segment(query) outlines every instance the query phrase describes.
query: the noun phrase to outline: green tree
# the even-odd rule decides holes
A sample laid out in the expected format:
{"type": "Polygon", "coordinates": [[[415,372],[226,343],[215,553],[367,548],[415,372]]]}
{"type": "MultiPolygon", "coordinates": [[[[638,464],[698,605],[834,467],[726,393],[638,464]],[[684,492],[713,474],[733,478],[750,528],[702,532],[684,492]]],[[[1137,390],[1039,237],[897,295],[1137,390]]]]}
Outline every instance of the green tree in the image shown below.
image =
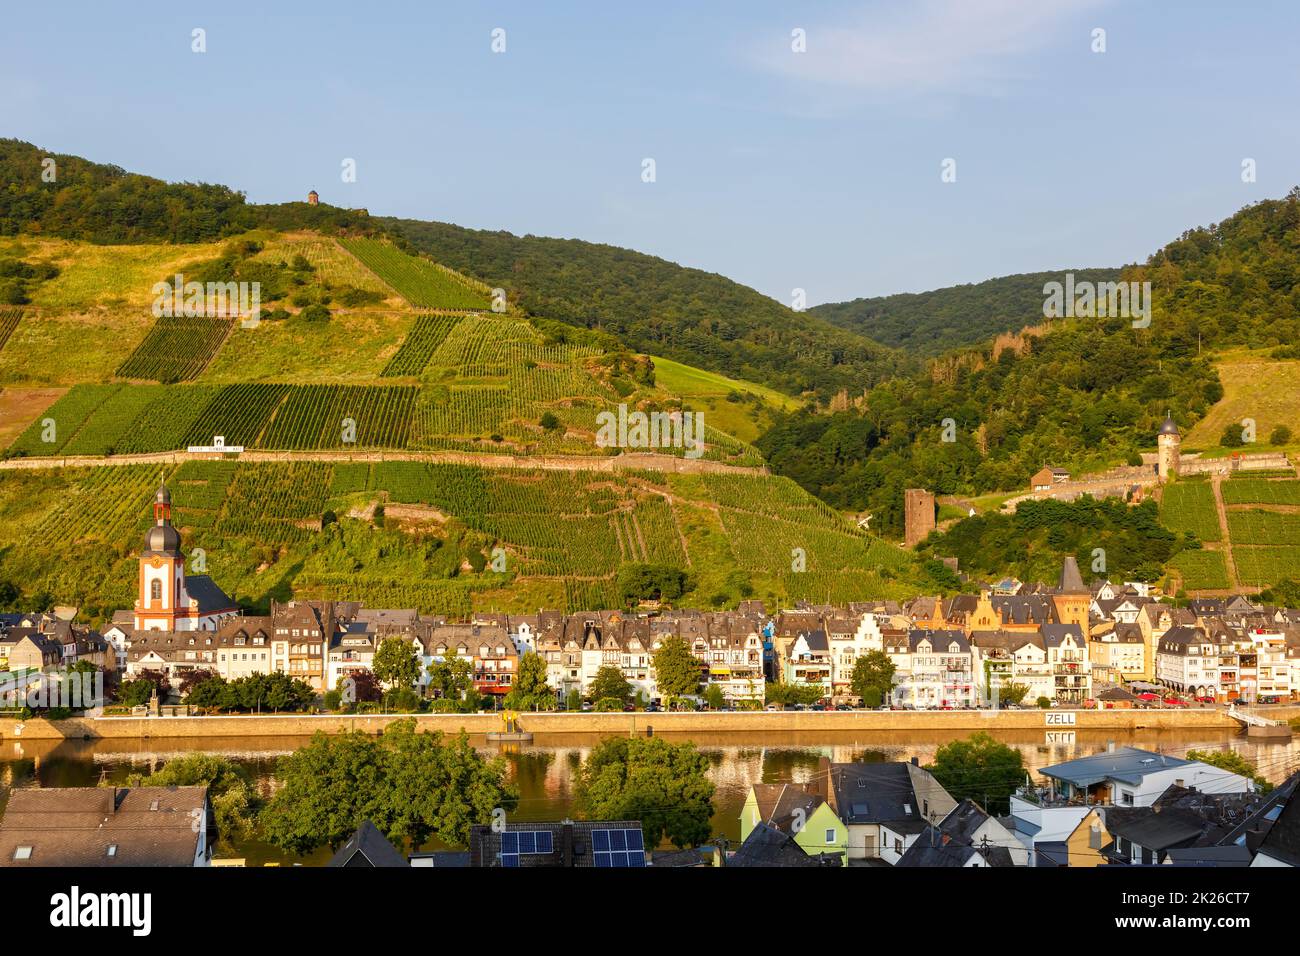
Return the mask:
{"type": "Polygon", "coordinates": [[[467,699],[473,686],[473,664],[468,658],[457,655],[449,655],[440,661],[433,661],[427,668],[430,679],[429,688],[443,698],[454,701],[462,701],[467,699]]]}
{"type": "Polygon", "coordinates": [[[872,650],[858,657],[855,661],[850,680],[850,686],[853,694],[865,701],[869,690],[874,689],[878,691],[882,700],[887,699],[891,694],[896,667],[887,654],[879,650],[872,650]]]}
{"type": "Polygon", "coordinates": [[[593,679],[589,688],[590,697],[597,702],[607,699],[616,699],[620,704],[620,710],[631,698],[633,689],[619,667],[612,665],[603,665],[597,672],[593,679]]]}
{"type": "Polygon", "coordinates": [[[715,787],[708,775],[709,761],[691,743],[671,744],[658,737],[632,738],[607,738],[593,749],[579,770],[575,788],[576,805],[587,819],[640,820],[648,849],[656,846],[665,838],[678,847],[701,845],[710,839],[715,787]]]}
{"type": "Polygon", "coordinates": [[[571,689],[566,696],[565,703],[565,710],[569,712],[581,711],[582,707],[582,694],[576,689],[571,689]]]}
{"type": "Polygon", "coordinates": [[[715,710],[721,710],[725,705],[725,695],[722,689],[718,684],[710,683],[705,687],[704,700],[709,708],[715,710]]]}
{"type": "Polygon", "coordinates": [[[514,809],[518,796],[506,782],[507,769],[503,759],[486,760],[471,747],[464,733],[448,742],[441,733],[418,732],[413,717],[392,723],[379,738],[357,731],[330,736],[318,731],[309,744],[279,762],[276,772],[277,792],[261,815],[264,835],[275,846],[304,855],[321,846],[338,847],[368,818],[391,839],[416,848],[433,836],[450,845],[465,845],[471,824],[490,822],[494,808],[514,809]]]}
{"type": "Polygon", "coordinates": [[[697,693],[701,679],[701,666],[686,640],[677,636],[670,636],[663,641],[659,649],[654,652],[653,657],[658,691],[666,704],[673,698],[697,693]]]}
{"type": "Polygon", "coordinates": [[[507,708],[515,710],[554,710],[556,705],[555,693],[549,684],[546,663],[537,653],[529,651],[521,657],[510,693],[506,697],[504,703],[507,708]]]}
{"type": "Polygon", "coordinates": [[[1259,774],[1255,765],[1241,754],[1233,751],[1223,750],[1189,750],[1186,755],[1187,760],[1199,761],[1229,772],[1238,774],[1254,782],[1259,792],[1266,794],[1274,789],[1274,784],[1259,774]]]}
{"type": "Polygon", "coordinates": [[[785,706],[797,704],[810,705],[822,700],[825,695],[825,688],[818,684],[775,682],[768,682],[765,688],[765,700],[769,703],[785,706]]]}
{"type": "Polygon", "coordinates": [[[1010,796],[1025,780],[1025,771],[1021,753],[997,740],[985,732],[978,732],[967,738],[953,741],[940,747],[936,753],[934,763],[926,768],[956,800],[973,799],[991,813],[1008,813],[1010,796]]]}
{"type": "Polygon", "coordinates": [[[1027,685],[1012,682],[1004,684],[999,687],[999,704],[1006,705],[1010,704],[1017,705],[1021,704],[1030,689],[1027,685]]]}
{"type": "MultiPolygon", "coordinates": [[[[258,800],[252,779],[246,770],[230,758],[216,754],[195,752],[169,761],[152,774],[132,773],[127,778],[126,787],[155,786],[167,787],[184,786],[207,786],[217,828],[217,846],[228,851],[253,837],[258,800]]],[[[105,781],[102,786],[113,786],[112,782],[105,781]]]]}
{"type": "Polygon", "coordinates": [[[1292,436],[1292,431],[1287,425],[1278,425],[1271,431],[1269,441],[1272,446],[1281,446],[1290,443],[1292,436]]]}
{"type": "Polygon", "coordinates": [[[394,636],[383,639],[372,660],[371,670],[380,681],[394,689],[409,689],[414,686],[420,675],[420,659],[413,643],[394,636]]]}

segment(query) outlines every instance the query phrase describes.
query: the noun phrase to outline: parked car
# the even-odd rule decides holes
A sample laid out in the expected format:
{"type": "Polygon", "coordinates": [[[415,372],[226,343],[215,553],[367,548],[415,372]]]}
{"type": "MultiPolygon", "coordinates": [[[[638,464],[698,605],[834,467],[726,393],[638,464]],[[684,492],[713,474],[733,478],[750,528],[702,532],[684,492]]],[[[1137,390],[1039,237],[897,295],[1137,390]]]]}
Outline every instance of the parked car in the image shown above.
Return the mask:
{"type": "Polygon", "coordinates": [[[660,708],[658,704],[652,702],[647,704],[645,708],[645,713],[655,713],[660,712],[660,708]]]}
{"type": "Polygon", "coordinates": [[[855,709],[851,705],[845,704],[840,704],[835,707],[835,711],[851,711],[855,709]]]}

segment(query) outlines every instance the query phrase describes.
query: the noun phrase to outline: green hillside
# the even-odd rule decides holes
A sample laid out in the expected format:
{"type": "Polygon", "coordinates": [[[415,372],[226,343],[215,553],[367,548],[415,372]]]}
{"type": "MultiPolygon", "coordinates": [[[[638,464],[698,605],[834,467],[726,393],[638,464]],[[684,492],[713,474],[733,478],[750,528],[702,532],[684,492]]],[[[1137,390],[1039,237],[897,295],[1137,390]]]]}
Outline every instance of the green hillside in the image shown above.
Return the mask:
{"type": "Polygon", "coordinates": [[[1124,270],[1125,281],[1150,281],[1153,301],[1150,327],[1137,328],[1126,318],[1059,320],[1041,334],[1028,335],[998,351],[988,344],[931,360],[924,374],[895,379],[871,390],[857,407],[831,415],[798,412],[779,422],[755,443],[772,467],[838,508],[871,510],[888,530],[901,529],[902,489],[922,486],[940,493],[970,495],[1025,487],[1029,476],[1047,463],[1081,473],[1135,460],[1140,451],[1153,449],[1155,432],[1168,410],[1186,433],[1225,395],[1214,363],[1218,351],[1243,346],[1262,349],[1288,345],[1300,337],[1300,191],[1293,190],[1286,198],[1252,204],[1218,225],[1192,230],[1152,255],[1146,264],[1124,270]]]}
{"type": "Polygon", "coordinates": [[[856,530],[788,480],[764,476],[680,475],[651,472],[503,470],[412,461],[260,463],[206,461],[181,464],[0,471],[0,579],[20,583],[31,601],[79,604],[91,619],[131,605],[136,583],[135,562],[156,483],[165,478],[172,489],[176,521],[193,565],[200,549],[208,573],[250,608],[293,596],[351,598],[382,606],[415,606],[429,612],[466,616],[472,609],[527,611],[619,605],[618,571],[642,565],[668,566],[686,572],[688,589],[681,601],[701,607],[722,606],[753,596],[784,604],[799,598],[851,600],[866,594],[904,596],[919,587],[911,557],[856,530]],[[791,549],[804,549],[807,570],[791,572],[791,549]],[[493,556],[504,556],[505,572],[494,571],[493,556]]]}
{"type": "Polygon", "coordinates": [[[904,362],[901,356],[864,337],[837,328],[807,312],[798,312],[727,278],[626,249],[582,241],[473,230],[446,223],[378,217],[376,223],[442,263],[506,291],[509,301],[526,312],[610,333],[637,351],[659,355],[724,375],[767,385],[794,396],[807,391],[828,398],[842,389],[861,390],[894,373],[904,362]]]}
{"type": "MultiPolygon", "coordinates": [[[[1012,275],[924,292],[864,298],[812,307],[810,313],[840,327],[888,345],[924,355],[937,355],[1043,322],[1044,284],[1063,281],[1063,271],[1012,275]]],[[[1071,269],[1077,281],[1104,282],[1118,280],[1120,269],[1071,269]]]]}

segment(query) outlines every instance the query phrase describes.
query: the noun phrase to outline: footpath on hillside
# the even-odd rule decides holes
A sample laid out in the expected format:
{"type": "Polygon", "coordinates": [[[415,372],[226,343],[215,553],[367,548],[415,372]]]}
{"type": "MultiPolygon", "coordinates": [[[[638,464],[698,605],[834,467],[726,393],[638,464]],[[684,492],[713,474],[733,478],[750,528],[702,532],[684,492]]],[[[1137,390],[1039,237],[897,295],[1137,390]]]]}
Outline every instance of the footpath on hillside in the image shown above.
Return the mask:
{"type": "Polygon", "coordinates": [[[231,460],[245,462],[358,462],[403,461],[468,465],[485,468],[508,469],[615,472],[629,470],[646,470],[688,474],[718,473],[760,475],[770,474],[766,466],[741,466],[701,458],[696,459],[645,453],[622,454],[615,456],[516,456],[447,451],[414,452],[400,451],[249,451],[225,456],[202,452],[173,451],[168,452],[107,456],[64,456],[15,458],[0,461],[0,470],[48,469],[74,467],[93,467],[150,464],[177,464],[189,461],[231,460]]]}

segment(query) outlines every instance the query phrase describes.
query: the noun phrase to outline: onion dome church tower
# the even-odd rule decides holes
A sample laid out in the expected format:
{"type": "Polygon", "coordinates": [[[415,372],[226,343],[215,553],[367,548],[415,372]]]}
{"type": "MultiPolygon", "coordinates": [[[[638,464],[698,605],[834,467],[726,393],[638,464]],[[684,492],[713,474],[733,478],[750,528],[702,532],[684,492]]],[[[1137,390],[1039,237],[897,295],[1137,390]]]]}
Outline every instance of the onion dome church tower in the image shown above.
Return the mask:
{"type": "Polygon", "coordinates": [[[1177,477],[1179,466],[1179,461],[1181,438],[1179,431],[1171,416],[1167,415],[1166,419],[1159,430],[1157,438],[1158,447],[1157,458],[1157,470],[1160,481],[1165,482],[1177,477]]]}
{"type": "Polygon", "coordinates": [[[165,484],[158,487],[153,506],[154,525],[146,532],[139,562],[138,596],[134,611],[134,625],[137,630],[185,631],[216,628],[222,620],[239,612],[237,605],[206,576],[186,577],[180,535],[171,522],[171,494],[165,484]]]}

